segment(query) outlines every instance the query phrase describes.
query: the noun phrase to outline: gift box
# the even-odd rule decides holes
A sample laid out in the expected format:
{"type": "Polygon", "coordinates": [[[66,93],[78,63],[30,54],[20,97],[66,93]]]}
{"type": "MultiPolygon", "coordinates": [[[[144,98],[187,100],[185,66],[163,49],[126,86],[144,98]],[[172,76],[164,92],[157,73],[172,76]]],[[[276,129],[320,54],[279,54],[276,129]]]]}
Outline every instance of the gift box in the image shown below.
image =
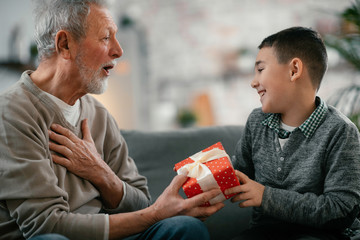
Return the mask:
{"type": "Polygon", "coordinates": [[[182,187],[187,197],[190,198],[196,195],[209,190],[213,188],[220,187],[222,193],[209,201],[205,206],[216,204],[214,203],[222,202],[236,194],[227,195],[223,192],[227,189],[240,185],[229,157],[222,146],[221,142],[219,142],[199,152],[176,164],[175,165],[175,169],[178,174],[185,174],[189,177],[182,187]]]}

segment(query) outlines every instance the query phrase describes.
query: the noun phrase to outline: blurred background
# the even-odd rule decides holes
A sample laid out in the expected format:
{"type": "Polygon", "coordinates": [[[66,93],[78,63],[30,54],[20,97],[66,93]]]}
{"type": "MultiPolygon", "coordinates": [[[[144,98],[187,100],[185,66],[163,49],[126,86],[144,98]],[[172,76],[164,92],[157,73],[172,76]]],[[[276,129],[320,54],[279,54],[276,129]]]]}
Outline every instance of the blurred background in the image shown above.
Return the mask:
{"type": "MultiPolygon", "coordinates": [[[[360,109],[357,105],[360,79],[359,57],[360,53],[359,22],[360,0],[195,0],[111,0],[110,9],[119,28],[118,39],[125,52],[112,73],[106,93],[95,97],[104,104],[113,115],[122,129],[158,130],[159,131],[193,126],[230,125],[245,124],[247,118],[252,109],[261,106],[256,91],[250,87],[258,45],[267,36],[288,27],[297,26],[310,27],[320,32],[326,41],[329,59],[329,66],[318,95],[335,105],[350,117],[356,116],[360,109]]],[[[0,19],[2,26],[0,41],[0,91],[4,90],[19,79],[21,72],[27,69],[35,69],[37,64],[36,51],[33,39],[33,1],[25,0],[0,1],[0,19]]]]}

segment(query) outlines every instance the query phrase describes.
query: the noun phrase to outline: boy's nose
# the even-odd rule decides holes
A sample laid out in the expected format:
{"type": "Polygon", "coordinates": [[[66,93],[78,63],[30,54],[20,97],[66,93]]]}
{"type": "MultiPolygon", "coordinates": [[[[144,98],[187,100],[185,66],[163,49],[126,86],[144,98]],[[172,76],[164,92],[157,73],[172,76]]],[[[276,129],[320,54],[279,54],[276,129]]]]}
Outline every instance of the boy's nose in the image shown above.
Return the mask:
{"type": "Polygon", "coordinates": [[[259,85],[258,81],[254,78],[251,82],[250,84],[252,88],[256,88],[258,85],[259,87],[259,85]]]}

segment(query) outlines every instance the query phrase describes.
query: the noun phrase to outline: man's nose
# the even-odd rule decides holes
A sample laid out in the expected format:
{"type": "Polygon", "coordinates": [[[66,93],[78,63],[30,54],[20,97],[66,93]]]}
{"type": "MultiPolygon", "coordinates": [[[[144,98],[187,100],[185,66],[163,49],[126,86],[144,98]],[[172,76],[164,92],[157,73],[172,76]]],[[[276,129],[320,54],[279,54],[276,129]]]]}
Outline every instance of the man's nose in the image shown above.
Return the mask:
{"type": "Polygon", "coordinates": [[[117,39],[115,39],[113,47],[112,47],[110,55],[115,59],[116,58],[120,58],[123,54],[123,50],[120,45],[120,44],[117,39]]]}

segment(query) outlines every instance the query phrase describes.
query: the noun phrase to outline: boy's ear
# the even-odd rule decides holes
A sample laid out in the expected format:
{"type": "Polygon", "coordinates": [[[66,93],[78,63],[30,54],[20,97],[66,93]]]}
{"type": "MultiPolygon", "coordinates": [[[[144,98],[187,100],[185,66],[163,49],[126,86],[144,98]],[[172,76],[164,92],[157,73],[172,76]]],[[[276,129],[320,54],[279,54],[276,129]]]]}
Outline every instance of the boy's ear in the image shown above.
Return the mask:
{"type": "Polygon", "coordinates": [[[303,72],[303,62],[298,58],[293,58],[290,63],[289,65],[290,71],[290,77],[291,81],[295,81],[300,78],[303,72]]]}
{"type": "Polygon", "coordinates": [[[70,53],[70,49],[69,44],[70,46],[70,41],[72,40],[70,35],[69,32],[62,30],[58,31],[55,38],[55,47],[56,51],[58,54],[59,55],[65,59],[70,59],[71,54],[70,53]]]}

